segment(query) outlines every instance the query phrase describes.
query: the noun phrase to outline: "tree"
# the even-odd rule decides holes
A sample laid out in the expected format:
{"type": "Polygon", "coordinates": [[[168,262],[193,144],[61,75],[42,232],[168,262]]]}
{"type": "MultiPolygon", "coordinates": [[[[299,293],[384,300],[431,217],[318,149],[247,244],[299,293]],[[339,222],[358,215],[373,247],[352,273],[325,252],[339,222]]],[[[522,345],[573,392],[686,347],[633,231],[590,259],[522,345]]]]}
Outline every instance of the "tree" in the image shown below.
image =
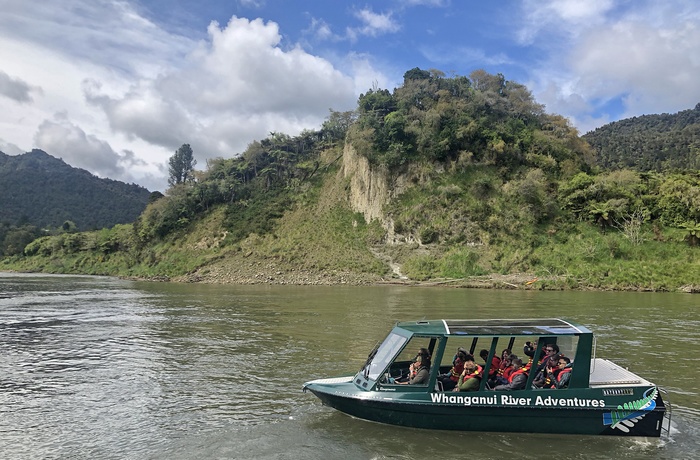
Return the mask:
{"type": "Polygon", "coordinates": [[[183,183],[191,182],[194,178],[194,166],[196,165],[196,161],[193,156],[193,152],[189,144],[183,144],[169,160],[169,175],[168,184],[172,186],[183,183]]]}
{"type": "Polygon", "coordinates": [[[338,112],[330,109],[330,115],[323,124],[321,130],[321,135],[323,139],[332,142],[338,142],[344,140],[348,130],[357,117],[357,113],[354,111],[338,112]]]}

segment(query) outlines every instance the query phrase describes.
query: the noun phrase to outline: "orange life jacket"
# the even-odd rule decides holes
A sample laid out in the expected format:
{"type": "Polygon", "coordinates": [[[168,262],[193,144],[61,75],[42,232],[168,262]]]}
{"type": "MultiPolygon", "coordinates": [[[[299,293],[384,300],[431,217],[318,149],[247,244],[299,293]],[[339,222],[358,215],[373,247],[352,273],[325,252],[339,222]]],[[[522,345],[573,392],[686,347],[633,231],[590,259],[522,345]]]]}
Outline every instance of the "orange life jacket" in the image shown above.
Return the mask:
{"type": "Polygon", "coordinates": [[[471,378],[477,377],[480,378],[483,371],[483,369],[480,365],[476,364],[476,370],[472,371],[471,373],[467,374],[463,377],[463,382],[471,378]]]}
{"type": "Polygon", "coordinates": [[[560,382],[563,375],[572,371],[572,368],[570,367],[565,367],[564,369],[560,369],[562,370],[556,375],[557,382],[560,382]]]}
{"type": "Polygon", "coordinates": [[[510,377],[514,371],[514,368],[511,366],[507,366],[509,367],[506,367],[503,373],[503,376],[505,379],[510,381],[510,377]]]}
{"type": "Polygon", "coordinates": [[[498,373],[502,373],[500,369],[501,359],[496,356],[494,356],[491,362],[491,365],[489,369],[489,377],[493,377],[494,376],[498,373]]]}
{"type": "Polygon", "coordinates": [[[525,374],[527,377],[527,370],[523,368],[511,373],[508,378],[508,382],[511,383],[514,377],[519,374],[525,374]]]}

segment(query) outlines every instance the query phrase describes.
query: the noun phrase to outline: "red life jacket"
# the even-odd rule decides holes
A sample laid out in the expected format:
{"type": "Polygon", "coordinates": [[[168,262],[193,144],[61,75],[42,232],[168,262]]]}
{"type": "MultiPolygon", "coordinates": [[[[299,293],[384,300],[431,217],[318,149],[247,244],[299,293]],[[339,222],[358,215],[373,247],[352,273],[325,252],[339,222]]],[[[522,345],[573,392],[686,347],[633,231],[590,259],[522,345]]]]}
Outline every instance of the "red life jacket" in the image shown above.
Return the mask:
{"type": "Polygon", "coordinates": [[[559,370],[561,371],[556,375],[557,382],[560,382],[563,375],[572,371],[572,368],[570,367],[564,367],[566,368],[559,370]]]}
{"type": "MultiPolygon", "coordinates": [[[[571,372],[572,368],[568,367],[563,369],[557,370],[554,371],[554,376],[556,380],[557,383],[561,381],[562,376],[566,373],[571,372]]],[[[544,389],[545,388],[555,389],[559,386],[556,383],[552,382],[550,378],[548,376],[545,381],[544,389]]]]}
{"type": "Polygon", "coordinates": [[[469,379],[472,378],[476,377],[481,378],[481,375],[483,371],[483,368],[477,364],[476,365],[476,370],[464,376],[463,380],[462,381],[464,382],[469,379]]]}
{"type": "Polygon", "coordinates": [[[509,367],[510,367],[510,364],[508,364],[507,359],[500,359],[499,365],[498,368],[498,375],[504,375],[505,370],[509,367]]]}
{"type": "Polygon", "coordinates": [[[492,360],[491,365],[489,369],[489,377],[493,377],[494,376],[498,373],[500,373],[500,369],[501,359],[496,356],[494,356],[492,360]]]}
{"type": "Polygon", "coordinates": [[[456,382],[458,381],[460,376],[464,369],[464,363],[458,363],[460,364],[456,364],[451,368],[450,373],[450,379],[456,382]]]}
{"type": "Polygon", "coordinates": [[[514,368],[511,366],[507,366],[509,367],[506,367],[503,373],[503,377],[509,381],[510,381],[510,377],[514,371],[514,368]]]}
{"type": "Polygon", "coordinates": [[[527,378],[527,373],[526,369],[522,368],[512,373],[511,373],[508,378],[508,382],[511,383],[514,377],[519,374],[525,374],[527,378]]]}

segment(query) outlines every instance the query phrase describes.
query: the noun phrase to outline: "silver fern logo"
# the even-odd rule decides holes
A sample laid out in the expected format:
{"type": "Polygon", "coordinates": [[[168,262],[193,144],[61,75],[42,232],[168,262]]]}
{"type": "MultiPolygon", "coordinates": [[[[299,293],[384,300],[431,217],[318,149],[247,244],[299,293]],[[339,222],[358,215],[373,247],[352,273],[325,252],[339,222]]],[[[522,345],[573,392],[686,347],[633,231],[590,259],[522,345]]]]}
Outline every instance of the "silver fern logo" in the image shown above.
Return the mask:
{"type": "Polygon", "coordinates": [[[609,425],[614,429],[618,429],[628,434],[631,428],[648,413],[654,410],[656,406],[655,400],[659,390],[655,387],[647,390],[644,394],[644,398],[634,401],[629,402],[618,406],[616,410],[603,414],[603,425],[609,425]]]}

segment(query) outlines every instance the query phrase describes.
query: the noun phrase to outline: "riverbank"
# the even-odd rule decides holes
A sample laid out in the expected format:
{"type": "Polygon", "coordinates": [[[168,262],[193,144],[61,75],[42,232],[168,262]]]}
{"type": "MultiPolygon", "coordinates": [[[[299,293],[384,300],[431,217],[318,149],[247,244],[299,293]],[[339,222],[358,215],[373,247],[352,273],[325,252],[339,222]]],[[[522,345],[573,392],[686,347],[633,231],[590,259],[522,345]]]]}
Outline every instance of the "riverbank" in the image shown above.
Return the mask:
{"type": "MultiPolygon", "coordinates": [[[[630,286],[626,288],[606,286],[596,286],[580,281],[574,283],[565,277],[540,277],[531,273],[493,274],[455,279],[412,280],[401,276],[377,276],[372,274],[335,271],[282,270],[272,263],[253,262],[247,265],[211,265],[188,274],[177,276],[140,276],[113,274],[104,274],[104,276],[115,276],[122,279],[140,281],[211,284],[254,285],[341,286],[401,285],[408,286],[490,289],[549,290],[660,292],[650,287],[630,286]]],[[[674,292],[700,294],[700,284],[686,284],[674,292]]],[[[0,273],[49,273],[40,271],[0,270],[0,273]]],[[[63,273],[49,272],[52,274],[96,275],[93,273],[63,273]]]]}
{"type": "MultiPolygon", "coordinates": [[[[333,271],[321,272],[294,270],[282,270],[273,263],[264,264],[259,262],[234,267],[227,265],[210,266],[190,274],[166,279],[155,279],[162,281],[168,281],[185,283],[258,285],[262,284],[277,285],[352,285],[356,286],[369,285],[382,285],[391,284],[409,286],[492,289],[560,290],[617,291],[655,292],[651,287],[631,286],[625,289],[589,285],[581,281],[574,283],[565,277],[540,277],[530,273],[492,274],[455,279],[434,279],[422,281],[409,279],[401,276],[376,276],[371,274],[333,271]]],[[[681,288],[678,292],[700,293],[700,284],[695,285],[689,284],[681,288]]]]}
{"type": "MultiPolygon", "coordinates": [[[[456,279],[411,280],[403,277],[375,276],[371,274],[333,271],[323,272],[313,272],[297,270],[282,271],[273,265],[252,264],[246,269],[242,267],[228,268],[212,266],[182,276],[140,276],[112,274],[106,274],[102,276],[115,276],[122,279],[138,281],[210,284],[255,285],[339,286],[343,285],[352,286],[393,285],[454,288],[540,290],[616,291],[639,292],[659,292],[649,287],[631,286],[625,289],[619,287],[594,286],[581,283],[574,285],[563,277],[539,277],[529,273],[493,274],[456,279]]],[[[693,293],[700,294],[700,284],[687,284],[674,292],[693,293]]],[[[47,273],[38,271],[0,270],[1,273],[47,273]]],[[[50,272],[55,274],[96,275],[93,273],[62,273],[50,272]]]]}

